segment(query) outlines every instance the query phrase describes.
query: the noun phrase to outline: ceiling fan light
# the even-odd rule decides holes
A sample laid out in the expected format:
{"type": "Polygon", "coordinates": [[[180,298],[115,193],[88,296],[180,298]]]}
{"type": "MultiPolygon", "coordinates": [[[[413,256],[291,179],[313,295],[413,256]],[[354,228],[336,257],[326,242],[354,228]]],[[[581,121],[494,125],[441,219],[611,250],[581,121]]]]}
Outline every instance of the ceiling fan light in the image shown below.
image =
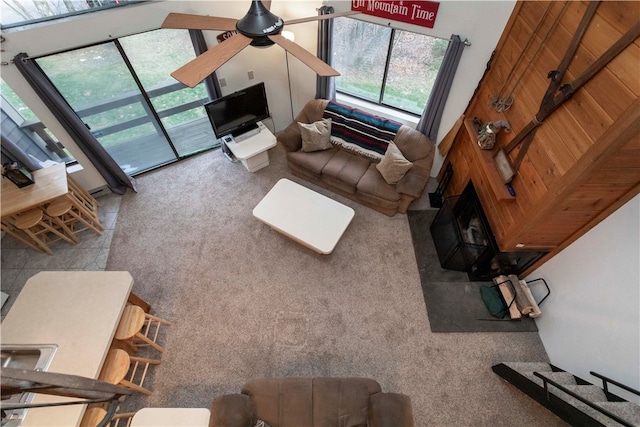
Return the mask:
{"type": "Polygon", "coordinates": [[[281,34],[282,36],[292,42],[295,40],[295,35],[293,32],[286,30],[285,30],[281,32],[281,34]]]}

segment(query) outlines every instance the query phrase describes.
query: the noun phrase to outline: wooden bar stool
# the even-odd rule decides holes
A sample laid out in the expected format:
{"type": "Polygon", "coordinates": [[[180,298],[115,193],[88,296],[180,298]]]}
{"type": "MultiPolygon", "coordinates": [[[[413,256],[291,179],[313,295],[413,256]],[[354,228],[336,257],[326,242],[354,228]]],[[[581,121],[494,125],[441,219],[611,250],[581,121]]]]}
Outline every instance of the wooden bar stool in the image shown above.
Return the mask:
{"type": "Polygon", "coordinates": [[[68,174],[67,175],[68,194],[75,199],[78,204],[84,209],[97,218],[98,214],[98,203],[96,199],[92,196],[81,186],[68,174]]]}
{"type": "Polygon", "coordinates": [[[82,209],[77,203],[73,202],[71,198],[66,196],[55,199],[46,208],[47,215],[57,219],[68,227],[68,228],[74,236],[84,230],[90,230],[99,235],[103,234],[104,229],[97,216],[88,213],[86,209],[82,209]]]}
{"type": "Polygon", "coordinates": [[[64,223],[47,215],[41,210],[36,208],[18,214],[15,220],[15,228],[21,230],[35,242],[46,253],[53,255],[53,251],[50,249],[49,244],[62,239],[72,244],[76,244],[78,240],[64,223]]]}
{"type": "Polygon", "coordinates": [[[157,365],[161,363],[159,360],[130,356],[125,350],[119,349],[114,349],[109,351],[100,374],[99,379],[112,384],[121,385],[146,395],[152,395],[151,391],[143,387],[144,380],[146,376],[148,369],[151,364],[157,365]]]}
{"type": "Polygon", "coordinates": [[[156,342],[162,325],[168,326],[172,324],[167,321],[151,315],[147,313],[139,306],[130,304],[125,307],[119,324],[115,334],[115,339],[128,343],[133,347],[150,346],[163,353],[164,349],[156,342]]]}
{"type": "Polygon", "coordinates": [[[37,243],[33,241],[31,237],[21,230],[16,228],[13,221],[3,219],[3,220],[0,224],[0,230],[8,234],[27,246],[39,252],[45,252],[37,243]]]}

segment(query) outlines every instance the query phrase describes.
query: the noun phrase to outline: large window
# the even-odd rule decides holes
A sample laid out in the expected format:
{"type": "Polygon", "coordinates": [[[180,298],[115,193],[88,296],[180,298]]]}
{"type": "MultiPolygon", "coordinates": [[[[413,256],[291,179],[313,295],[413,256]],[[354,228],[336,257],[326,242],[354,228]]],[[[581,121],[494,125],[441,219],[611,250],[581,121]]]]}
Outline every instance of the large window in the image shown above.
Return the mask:
{"type": "Polygon", "coordinates": [[[7,28],[55,19],[100,10],[116,7],[123,6],[134,3],[138,3],[145,0],[0,0],[0,28],[7,28]]]}
{"type": "Polygon", "coordinates": [[[334,50],[333,67],[342,73],[336,80],[337,91],[364,99],[377,104],[388,106],[419,115],[422,113],[430,94],[448,45],[448,41],[410,32],[348,18],[336,18],[334,25],[334,50]]]}

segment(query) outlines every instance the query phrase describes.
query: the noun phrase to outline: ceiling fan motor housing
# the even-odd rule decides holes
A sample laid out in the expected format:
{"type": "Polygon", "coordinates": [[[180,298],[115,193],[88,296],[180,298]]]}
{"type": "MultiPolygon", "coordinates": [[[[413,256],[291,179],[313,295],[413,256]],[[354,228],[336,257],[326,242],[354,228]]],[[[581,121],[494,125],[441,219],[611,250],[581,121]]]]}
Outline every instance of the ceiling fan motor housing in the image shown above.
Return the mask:
{"type": "Polygon", "coordinates": [[[238,32],[252,39],[251,46],[269,46],[275,43],[267,36],[281,33],[284,23],[281,18],[273,14],[264,6],[260,0],[254,0],[249,10],[245,16],[237,22],[236,27],[238,32]]]}

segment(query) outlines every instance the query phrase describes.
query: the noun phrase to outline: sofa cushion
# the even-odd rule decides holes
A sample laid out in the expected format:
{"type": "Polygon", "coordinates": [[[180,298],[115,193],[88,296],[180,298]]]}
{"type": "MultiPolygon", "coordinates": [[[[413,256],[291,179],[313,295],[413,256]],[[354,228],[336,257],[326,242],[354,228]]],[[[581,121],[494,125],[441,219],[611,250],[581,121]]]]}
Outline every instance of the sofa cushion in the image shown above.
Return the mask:
{"type": "MultiPolygon", "coordinates": [[[[367,170],[358,183],[357,188],[357,192],[362,193],[365,195],[370,195],[376,198],[369,201],[376,201],[376,199],[380,199],[392,202],[398,202],[401,198],[400,194],[396,191],[395,186],[387,183],[376,168],[376,164],[372,163],[367,170]]],[[[392,204],[384,207],[397,207],[392,204]]]]}
{"type": "Polygon", "coordinates": [[[346,184],[351,188],[351,192],[355,191],[356,186],[361,178],[367,170],[371,162],[364,158],[350,153],[343,150],[340,150],[329,160],[322,170],[323,177],[329,177],[334,178],[346,184]]]}
{"type": "Polygon", "coordinates": [[[313,383],[313,393],[314,397],[313,410],[313,416],[314,426],[333,427],[366,427],[368,419],[368,410],[370,397],[381,392],[380,385],[372,379],[366,378],[314,378],[313,383]]]}
{"type": "Polygon", "coordinates": [[[325,150],[333,147],[330,140],[331,123],[331,119],[323,119],[310,124],[297,122],[300,130],[302,142],[302,151],[307,152],[325,150]]]}
{"type": "Polygon", "coordinates": [[[242,393],[250,396],[255,404],[257,417],[266,422],[272,427],[314,427],[312,414],[313,400],[312,379],[308,378],[262,378],[249,381],[242,387],[242,393]]]}
{"type": "Polygon", "coordinates": [[[333,143],[358,154],[374,160],[379,160],[384,156],[387,146],[394,138],[401,124],[391,120],[377,116],[331,101],[326,105],[323,116],[325,118],[331,118],[332,122],[331,134],[333,143]]]}
{"type": "Polygon", "coordinates": [[[376,166],[377,169],[388,184],[397,184],[412,166],[413,164],[405,158],[401,152],[395,144],[391,142],[388,147],[384,157],[376,166]]]}
{"type": "Polygon", "coordinates": [[[398,147],[406,159],[412,162],[426,157],[433,154],[436,145],[423,134],[403,124],[398,131],[394,142],[398,147]]]}
{"type": "Polygon", "coordinates": [[[308,153],[300,151],[291,152],[287,153],[288,161],[310,171],[319,176],[322,172],[323,169],[328,162],[340,149],[334,147],[330,149],[308,153]]]}

